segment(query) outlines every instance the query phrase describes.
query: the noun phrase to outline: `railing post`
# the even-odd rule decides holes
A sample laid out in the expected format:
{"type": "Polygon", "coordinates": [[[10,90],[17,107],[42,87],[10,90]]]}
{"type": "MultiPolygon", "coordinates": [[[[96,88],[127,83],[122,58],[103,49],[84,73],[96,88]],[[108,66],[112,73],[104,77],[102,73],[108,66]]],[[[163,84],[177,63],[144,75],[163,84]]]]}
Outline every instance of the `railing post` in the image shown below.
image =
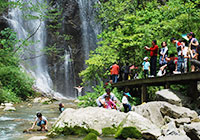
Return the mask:
{"type": "Polygon", "coordinates": [[[141,103],[146,102],[147,94],[147,86],[143,84],[141,87],[141,103]]]}

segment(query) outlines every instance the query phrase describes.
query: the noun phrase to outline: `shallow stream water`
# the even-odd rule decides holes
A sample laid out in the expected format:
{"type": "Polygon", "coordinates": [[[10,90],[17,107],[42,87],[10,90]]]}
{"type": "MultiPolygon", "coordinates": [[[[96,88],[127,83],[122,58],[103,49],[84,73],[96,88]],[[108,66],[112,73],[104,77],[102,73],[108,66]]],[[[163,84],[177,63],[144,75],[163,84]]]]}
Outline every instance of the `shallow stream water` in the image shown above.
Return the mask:
{"type": "MultiPolygon", "coordinates": [[[[0,109],[0,140],[27,140],[32,137],[37,136],[44,136],[48,133],[44,132],[39,132],[39,131],[28,133],[23,133],[23,131],[31,127],[33,122],[34,122],[36,112],[41,112],[48,120],[49,123],[48,128],[50,130],[53,124],[60,114],[58,109],[58,105],[61,101],[54,101],[56,102],[50,104],[34,103],[27,103],[27,102],[14,105],[16,109],[16,111],[10,112],[4,112],[3,109],[0,109]]],[[[83,138],[84,137],[72,136],[61,136],[52,139],[59,140],[82,140],[83,138]]],[[[65,100],[61,102],[63,102],[65,106],[65,108],[77,108],[76,104],[71,100],[65,100]]],[[[104,137],[100,139],[104,140],[114,140],[114,138],[104,137]]],[[[34,129],[38,129],[36,125],[34,129]]],[[[51,140],[50,137],[49,140],[51,140]]]]}

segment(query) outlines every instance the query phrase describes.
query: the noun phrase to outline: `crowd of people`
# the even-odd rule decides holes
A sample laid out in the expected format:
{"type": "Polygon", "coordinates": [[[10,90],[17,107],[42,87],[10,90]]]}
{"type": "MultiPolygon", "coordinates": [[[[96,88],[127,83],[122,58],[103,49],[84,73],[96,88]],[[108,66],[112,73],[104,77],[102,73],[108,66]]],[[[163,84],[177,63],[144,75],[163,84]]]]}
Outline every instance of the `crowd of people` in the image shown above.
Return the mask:
{"type": "MultiPolygon", "coordinates": [[[[168,74],[176,74],[189,72],[189,68],[191,72],[198,71],[200,68],[200,46],[198,41],[195,37],[195,35],[193,32],[189,32],[183,39],[178,40],[173,37],[170,39],[171,43],[175,45],[177,51],[177,55],[168,53],[169,49],[167,45],[167,42],[165,41],[161,43],[161,48],[158,47],[156,39],[152,41],[152,46],[150,47],[146,46],[143,48],[147,51],[150,51],[150,63],[148,56],[144,57],[142,65],[143,75],[144,78],[150,77],[161,76],[168,74]],[[159,60],[159,64],[159,68],[157,68],[158,64],[157,65],[157,60],[159,60]],[[159,59],[158,58],[159,55],[159,59]],[[190,64],[190,68],[189,67],[190,64]]],[[[138,71],[134,69],[136,68],[134,66],[130,66],[127,62],[125,66],[124,66],[120,68],[118,64],[116,63],[110,67],[110,72],[111,76],[110,80],[112,83],[116,83],[119,79],[124,80],[126,80],[138,78],[138,71]],[[120,73],[121,72],[124,74],[120,75],[120,73]]]]}

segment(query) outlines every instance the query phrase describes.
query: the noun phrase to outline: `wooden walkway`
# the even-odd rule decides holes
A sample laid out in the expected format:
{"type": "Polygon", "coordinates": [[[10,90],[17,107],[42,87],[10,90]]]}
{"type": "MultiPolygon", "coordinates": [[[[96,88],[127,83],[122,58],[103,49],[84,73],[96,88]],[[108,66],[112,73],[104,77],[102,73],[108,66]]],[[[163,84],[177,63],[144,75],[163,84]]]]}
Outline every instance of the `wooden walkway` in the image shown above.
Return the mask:
{"type": "Polygon", "coordinates": [[[197,88],[197,81],[200,81],[200,72],[188,72],[190,73],[179,74],[169,75],[171,76],[154,77],[143,79],[139,79],[123,81],[118,82],[114,84],[111,85],[114,87],[120,88],[124,87],[137,88],[141,88],[141,100],[142,102],[146,101],[146,97],[147,89],[148,86],[164,86],[165,88],[169,88],[171,84],[184,84],[189,85],[191,91],[188,91],[192,94],[190,95],[195,98],[199,96],[199,94],[197,88]]]}

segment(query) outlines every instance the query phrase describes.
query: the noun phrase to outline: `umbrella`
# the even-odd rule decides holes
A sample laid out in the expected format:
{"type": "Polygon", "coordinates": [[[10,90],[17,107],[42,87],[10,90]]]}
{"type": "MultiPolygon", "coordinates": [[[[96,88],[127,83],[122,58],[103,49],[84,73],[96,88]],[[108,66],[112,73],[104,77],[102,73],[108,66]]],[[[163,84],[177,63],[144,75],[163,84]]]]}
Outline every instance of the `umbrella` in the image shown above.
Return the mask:
{"type": "Polygon", "coordinates": [[[187,34],[182,34],[181,36],[188,41],[189,41],[189,37],[188,39],[187,34]]]}

